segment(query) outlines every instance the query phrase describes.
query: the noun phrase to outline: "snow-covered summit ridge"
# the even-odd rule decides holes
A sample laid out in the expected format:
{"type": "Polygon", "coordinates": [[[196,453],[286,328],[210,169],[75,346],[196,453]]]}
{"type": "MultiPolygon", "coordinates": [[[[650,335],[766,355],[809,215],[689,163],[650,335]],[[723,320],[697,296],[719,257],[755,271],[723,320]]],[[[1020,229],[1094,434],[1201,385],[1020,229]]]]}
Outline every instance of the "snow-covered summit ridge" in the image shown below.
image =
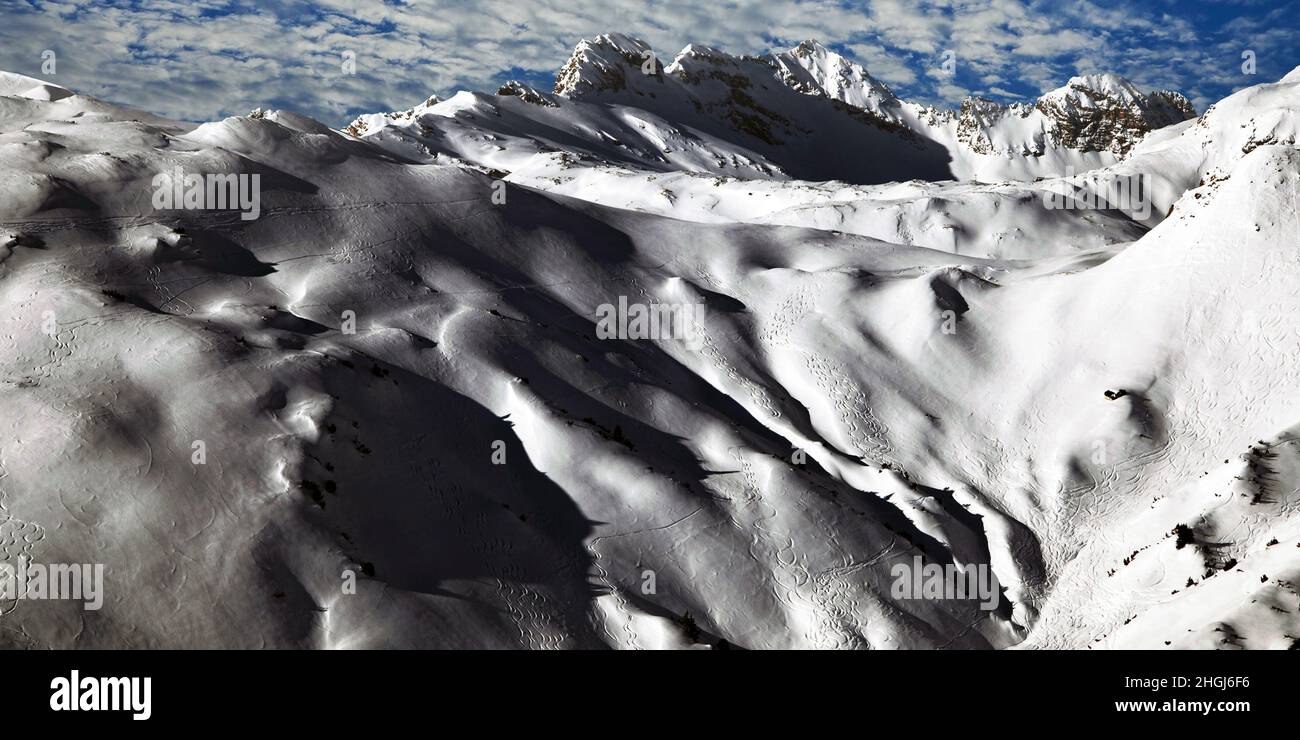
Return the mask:
{"type": "MultiPolygon", "coordinates": [[[[1049,129],[1065,144],[1074,143],[1086,151],[1113,151],[1122,154],[1144,133],[1197,115],[1186,97],[1167,90],[1145,94],[1124,77],[1109,72],[1072,77],[1064,86],[1046,93],[1030,104],[1049,117],[1049,129]],[[1094,119],[1109,114],[1125,127],[1102,125],[1094,119]]],[[[663,72],[689,84],[690,63],[734,68],[739,73],[756,70],[761,76],[773,75],[791,88],[807,94],[825,96],[890,119],[897,119],[897,108],[903,103],[886,84],[871,76],[863,66],[813,40],[806,40],[789,50],[761,56],[732,55],[720,49],[692,44],[683,49],[663,72]]],[[[650,84],[664,82],[657,66],[646,66],[655,55],[648,43],[624,34],[609,34],[579,43],[557,79],[554,93],[574,97],[647,90],[638,85],[648,75],[650,84]],[[646,75],[646,69],[653,69],[656,74],[646,75]]],[[[1003,114],[1020,115],[1022,106],[1002,106],[1003,114]]],[[[748,86],[747,82],[736,80],[736,85],[748,86]]],[[[958,111],[972,106],[964,103],[958,111]]]]}
{"type": "Polygon", "coordinates": [[[712,47],[691,43],[666,63],[646,42],[626,34],[611,33],[578,42],[549,94],[512,80],[501,87],[495,96],[481,94],[426,112],[420,109],[359,118],[348,129],[358,136],[373,136],[393,124],[404,131],[387,131],[381,138],[402,138],[432,155],[510,172],[517,168],[509,151],[563,156],[573,161],[609,161],[653,170],[676,169],[747,178],[779,177],[869,183],[918,179],[1031,179],[1106,166],[1119,160],[1151,132],[1196,115],[1190,103],[1180,94],[1160,90],[1146,94],[1117,74],[1083,75],[1033,101],[1006,104],[970,97],[955,112],[903,100],[861,65],[811,39],[785,51],[762,55],[737,55],[712,47]],[[623,129],[634,120],[631,137],[623,129]]]}
{"type": "Polygon", "coordinates": [[[553,91],[556,95],[575,96],[585,93],[621,91],[639,80],[642,65],[654,58],[650,46],[644,42],[620,33],[611,33],[598,36],[593,39],[580,41],[565,64],[558,73],[553,91]]]}
{"type": "Polygon", "coordinates": [[[774,54],[770,57],[778,67],[780,75],[787,85],[802,92],[825,95],[862,109],[880,113],[885,107],[894,107],[900,102],[888,86],[870,75],[865,68],[812,40],[808,40],[787,51],[774,54]]]}

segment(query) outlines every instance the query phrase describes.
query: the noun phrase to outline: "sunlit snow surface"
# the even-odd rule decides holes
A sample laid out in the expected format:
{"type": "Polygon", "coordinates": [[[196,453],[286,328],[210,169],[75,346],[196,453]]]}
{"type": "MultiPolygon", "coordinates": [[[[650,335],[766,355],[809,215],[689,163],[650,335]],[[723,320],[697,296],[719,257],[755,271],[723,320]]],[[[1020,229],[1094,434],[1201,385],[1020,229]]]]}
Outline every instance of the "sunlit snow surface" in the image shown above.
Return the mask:
{"type": "Polygon", "coordinates": [[[726,177],[673,162],[652,171],[625,160],[549,170],[535,151],[514,150],[504,204],[488,164],[452,165],[378,129],[361,140],[285,112],[191,126],[93,100],[29,78],[0,75],[0,467],[0,558],[107,565],[106,604],[97,612],[71,601],[0,602],[0,645],[16,647],[700,647],[944,648],[1290,647],[1300,635],[1300,394],[1300,219],[1300,150],[1295,145],[1300,73],[1234,94],[1199,119],[1154,133],[1124,159],[1082,177],[851,185],[765,176],[754,159],[726,177]],[[260,218],[245,221],[233,210],[154,210],[152,178],[174,170],[260,175],[260,218]],[[919,555],[932,563],[990,564],[1004,590],[994,612],[971,600],[895,600],[891,567],[919,555]],[[596,310],[617,300],[705,304],[702,343],[596,338],[596,310]],[[1044,198],[1139,174],[1152,180],[1153,214],[1046,209],[1044,198]],[[344,571],[358,573],[356,594],[344,593],[344,571]]]}

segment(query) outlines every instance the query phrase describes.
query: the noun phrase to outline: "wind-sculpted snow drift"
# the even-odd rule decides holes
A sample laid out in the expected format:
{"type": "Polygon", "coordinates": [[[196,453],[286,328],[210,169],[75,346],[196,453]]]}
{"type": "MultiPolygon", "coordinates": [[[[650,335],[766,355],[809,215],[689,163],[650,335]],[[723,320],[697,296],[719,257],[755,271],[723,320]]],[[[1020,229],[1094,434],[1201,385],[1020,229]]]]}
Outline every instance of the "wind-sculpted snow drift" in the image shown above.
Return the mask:
{"type": "MultiPolygon", "coordinates": [[[[649,199],[619,209],[586,191],[554,192],[498,180],[485,163],[437,158],[373,127],[362,140],[285,111],[262,112],[195,127],[97,101],[29,78],[0,74],[0,343],[0,559],[106,564],[103,609],[62,601],[0,602],[0,645],[41,647],[948,647],[1291,647],[1300,635],[1300,397],[1296,396],[1300,253],[1299,73],[1228,97],[1198,119],[1158,130],[1086,173],[1018,183],[930,182],[853,186],[776,177],[779,150],[734,154],[737,170],[711,192],[700,172],[671,157],[653,169],[627,156],[619,173],[713,201],[705,208],[649,199]],[[156,210],[154,177],[177,170],[196,175],[259,175],[259,218],[230,209],[156,210]],[[694,337],[609,335],[597,325],[603,306],[703,305],[694,337]],[[992,610],[978,596],[899,598],[899,571],[922,563],[993,574],[998,589],[992,610]],[[1087,193],[1132,176],[1147,178],[1152,209],[1048,209],[1051,195],[1087,193]]],[[[883,99],[867,89],[841,91],[845,106],[883,99]]]]}

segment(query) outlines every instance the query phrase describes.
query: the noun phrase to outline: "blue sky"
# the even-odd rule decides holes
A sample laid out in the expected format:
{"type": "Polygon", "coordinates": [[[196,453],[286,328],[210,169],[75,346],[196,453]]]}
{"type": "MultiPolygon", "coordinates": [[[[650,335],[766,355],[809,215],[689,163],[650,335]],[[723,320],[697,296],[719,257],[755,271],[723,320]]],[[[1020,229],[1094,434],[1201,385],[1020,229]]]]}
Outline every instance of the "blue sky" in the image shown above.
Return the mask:
{"type": "Polygon", "coordinates": [[[805,0],[801,2],[643,0],[119,0],[92,2],[0,0],[0,69],[45,78],[75,90],[175,118],[209,120],[261,107],[288,108],[340,126],[358,113],[407,108],[433,94],[445,96],[459,89],[491,90],[510,76],[547,87],[578,39],[616,30],[647,40],[666,59],[692,41],[742,53],[767,52],[812,37],[856,59],[905,98],[954,107],[968,94],[1009,101],[1032,98],[1078,74],[1109,71],[1124,75],[1144,89],[1171,88],[1187,94],[1200,110],[1240,87],[1278,79],[1300,64],[1300,0],[1150,0],[1146,2],[1006,0],[805,0]],[[43,51],[54,51],[54,74],[42,73],[43,51]],[[946,52],[956,60],[956,76],[939,71],[946,52]],[[344,55],[355,59],[354,74],[344,73],[344,55]],[[1248,51],[1254,60],[1254,75],[1242,68],[1248,51]]]}

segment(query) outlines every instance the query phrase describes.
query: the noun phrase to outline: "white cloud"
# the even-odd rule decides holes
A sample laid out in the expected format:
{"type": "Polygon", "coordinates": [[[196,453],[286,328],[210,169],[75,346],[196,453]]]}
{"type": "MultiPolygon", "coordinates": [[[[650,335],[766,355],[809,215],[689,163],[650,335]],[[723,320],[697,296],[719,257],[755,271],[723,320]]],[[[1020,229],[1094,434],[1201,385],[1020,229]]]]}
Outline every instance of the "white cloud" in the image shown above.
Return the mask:
{"type": "Polygon", "coordinates": [[[912,85],[917,81],[916,69],[908,59],[897,53],[886,50],[883,46],[876,44],[851,44],[846,47],[856,61],[867,69],[870,74],[893,87],[912,85]]]}
{"type": "Polygon", "coordinates": [[[986,94],[999,97],[1008,98],[1015,100],[1019,100],[1022,96],[1013,92],[997,86],[993,86],[986,90],[986,94]]]}
{"type": "Polygon", "coordinates": [[[951,106],[956,106],[960,104],[962,100],[970,95],[970,91],[967,89],[958,85],[947,82],[941,82],[936,86],[935,91],[938,98],[951,106]]]}

